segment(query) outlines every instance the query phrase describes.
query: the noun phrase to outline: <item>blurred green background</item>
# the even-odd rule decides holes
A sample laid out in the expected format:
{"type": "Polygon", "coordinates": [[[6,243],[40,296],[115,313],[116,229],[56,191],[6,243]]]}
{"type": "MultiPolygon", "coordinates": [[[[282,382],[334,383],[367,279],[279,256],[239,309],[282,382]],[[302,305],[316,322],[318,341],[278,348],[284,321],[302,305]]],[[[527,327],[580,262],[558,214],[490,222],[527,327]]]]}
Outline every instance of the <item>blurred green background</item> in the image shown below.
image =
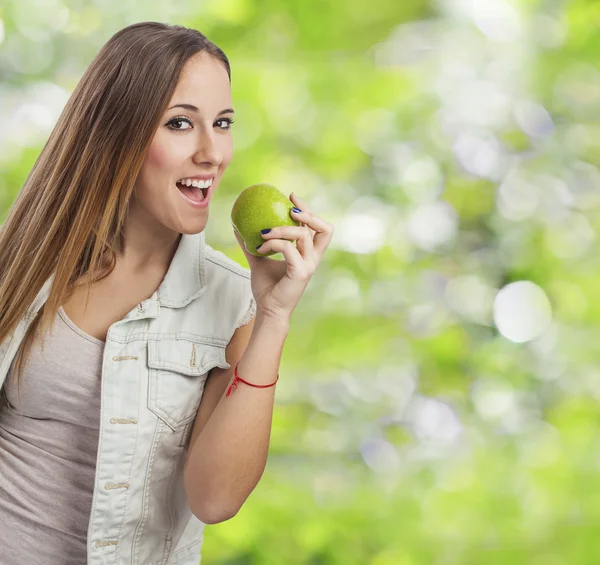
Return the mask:
{"type": "Polygon", "coordinates": [[[598,225],[600,221],[600,3],[595,1],[489,0],[332,0],[328,1],[222,0],[163,2],[153,6],[125,0],[4,0],[0,9],[0,210],[5,216],[85,67],[114,32],[133,22],[152,20],[196,27],[225,50],[232,63],[235,156],[214,203],[206,233],[209,244],[246,265],[230,227],[229,212],[239,191],[261,180],[295,192],[337,228],[331,245],[295,313],[281,368],[269,460],[264,477],[239,514],[226,523],[207,527],[202,563],[209,565],[480,565],[587,565],[600,562],[600,326],[598,225]]]}

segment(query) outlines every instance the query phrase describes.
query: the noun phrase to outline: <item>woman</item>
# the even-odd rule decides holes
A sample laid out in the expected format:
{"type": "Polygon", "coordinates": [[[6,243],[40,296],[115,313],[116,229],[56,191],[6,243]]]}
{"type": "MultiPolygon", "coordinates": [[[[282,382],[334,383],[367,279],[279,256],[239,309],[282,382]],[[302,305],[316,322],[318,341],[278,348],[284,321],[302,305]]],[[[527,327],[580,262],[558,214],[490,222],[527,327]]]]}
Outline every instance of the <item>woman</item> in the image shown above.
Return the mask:
{"type": "Polygon", "coordinates": [[[300,228],[271,226],[260,252],[282,252],[284,261],[251,255],[238,238],[250,266],[250,272],[205,243],[204,233],[211,202],[232,156],[230,65],[224,53],[196,30],[156,23],[138,23],[113,35],[85,72],[19,194],[0,233],[0,382],[6,403],[0,414],[0,559],[2,565],[161,564],[197,564],[205,526],[232,518],[258,483],[265,467],[271,426],[275,384],[291,315],[332,237],[333,226],[313,215],[299,198],[290,196],[300,228]]]}

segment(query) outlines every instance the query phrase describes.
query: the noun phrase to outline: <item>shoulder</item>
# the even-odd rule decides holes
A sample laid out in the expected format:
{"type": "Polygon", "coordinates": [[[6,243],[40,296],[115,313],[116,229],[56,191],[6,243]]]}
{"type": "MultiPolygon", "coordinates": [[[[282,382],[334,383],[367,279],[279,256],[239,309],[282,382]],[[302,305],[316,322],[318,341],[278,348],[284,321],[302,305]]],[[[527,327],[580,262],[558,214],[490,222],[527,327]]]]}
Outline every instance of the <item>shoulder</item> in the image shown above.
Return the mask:
{"type": "Polygon", "coordinates": [[[222,252],[214,249],[210,245],[206,244],[206,261],[216,269],[230,273],[235,277],[239,277],[248,281],[250,280],[250,270],[241,266],[237,262],[230,258],[222,252]]]}
{"type": "Polygon", "coordinates": [[[232,314],[236,319],[235,328],[248,324],[256,314],[256,303],[252,292],[250,278],[250,270],[243,267],[223,253],[206,244],[206,262],[211,291],[210,292],[215,304],[219,304],[220,312],[225,310],[232,309],[232,314]],[[231,300],[231,296],[237,296],[238,299],[231,300]]]}

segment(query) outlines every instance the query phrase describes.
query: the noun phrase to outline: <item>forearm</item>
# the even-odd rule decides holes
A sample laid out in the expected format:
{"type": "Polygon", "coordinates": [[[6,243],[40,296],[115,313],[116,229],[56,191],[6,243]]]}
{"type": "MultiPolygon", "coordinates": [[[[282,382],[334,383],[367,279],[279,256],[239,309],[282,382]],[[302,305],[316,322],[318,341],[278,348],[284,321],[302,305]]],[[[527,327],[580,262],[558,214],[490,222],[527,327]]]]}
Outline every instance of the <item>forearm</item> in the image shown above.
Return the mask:
{"type": "MultiPolygon", "coordinates": [[[[199,501],[203,507],[212,509],[212,513],[225,516],[234,516],[258,483],[266,465],[272,422],[275,387],[255,388],[239,382],[229,397],[224,394],[195,442],[189,455],[186,471],[186,480],[190,499],[199,501]]],[[[240,377],[254,384],[271,384],[277,377],[284,344],[289,328],[287,323],[257,317],[249,343],[239,363],[238,370],[240,377]]],[[[227,388],[233,381],[233,376],[227,388]]]]}

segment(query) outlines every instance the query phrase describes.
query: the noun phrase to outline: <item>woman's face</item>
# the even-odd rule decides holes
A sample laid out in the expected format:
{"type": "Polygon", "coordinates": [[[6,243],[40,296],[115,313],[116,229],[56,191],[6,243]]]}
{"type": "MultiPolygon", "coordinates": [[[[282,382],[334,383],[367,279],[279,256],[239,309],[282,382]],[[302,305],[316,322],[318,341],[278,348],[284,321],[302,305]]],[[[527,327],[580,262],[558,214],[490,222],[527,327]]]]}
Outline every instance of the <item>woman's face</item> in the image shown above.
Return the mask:
{"type": "Polygon", "coordinates": [[[201,232],[205,228],[209,213],[210,202],[232,157],[233,145],[230,127],[233,116],[230,82],[225,66],[221,61],[205,53],[200,53],[189,60],[185,66],[179,83],[151,143],[135,185],[134,206],[138,208],[167,228],[179,233],[194,234],[201,232]],[[189,191],[198,192],[196,187],[179,190],[177,181],[195,176],[201,176],[213,181],[208,189],[202,190],[208,195],[199,207],[193,206],[184,197],[189,191]]]}

